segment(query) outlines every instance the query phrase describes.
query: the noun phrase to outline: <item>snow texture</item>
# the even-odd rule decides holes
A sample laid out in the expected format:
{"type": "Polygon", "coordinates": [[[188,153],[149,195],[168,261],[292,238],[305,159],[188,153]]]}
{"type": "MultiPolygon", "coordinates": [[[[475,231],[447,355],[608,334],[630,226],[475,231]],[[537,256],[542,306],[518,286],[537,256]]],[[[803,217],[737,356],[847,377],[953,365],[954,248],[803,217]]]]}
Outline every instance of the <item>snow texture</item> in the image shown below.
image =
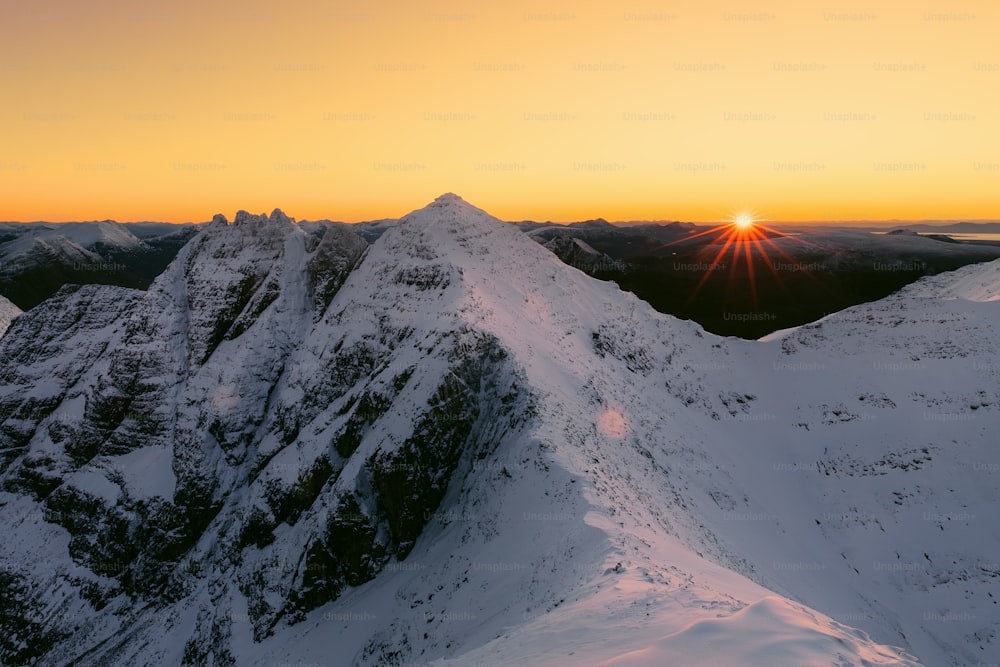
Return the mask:
{"type": "Polygon", "coordinates": [[[448,193],[390,226],[372,246],[340,225],[299,226],[281,212],[217,219],[189,243],[147,293],[109,287],[69,288],[16,320],[0,345],[0,523],[11,538],[0,544],[0,592],[11,601],[0,648],[4,662],[97,664],[540,665],[968,665],[998,655],[997,534],[1000,361],[998,349],[1000,261],[932,277],[892,296],[756,342],[716,337],[574,269],[518,230],[448,193]]]}

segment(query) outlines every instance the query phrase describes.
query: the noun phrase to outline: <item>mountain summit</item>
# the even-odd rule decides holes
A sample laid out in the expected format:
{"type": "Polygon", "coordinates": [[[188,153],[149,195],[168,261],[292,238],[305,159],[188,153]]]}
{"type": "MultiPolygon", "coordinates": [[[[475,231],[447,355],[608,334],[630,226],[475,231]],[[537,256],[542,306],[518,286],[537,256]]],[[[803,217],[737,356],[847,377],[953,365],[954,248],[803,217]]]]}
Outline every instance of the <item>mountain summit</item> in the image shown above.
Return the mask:
{"type": "MultiPolygon", "coordinates": [[[[522,663],[624,665],[704,663],[842,665],[965,664],[994,650],[1000,613],[991,596],[998,540],[982,521],[996,513],[998,497],[988,478],[1000,395],[994,339],[1000,320],[996,301],[966,299],[944,274],[915,292],[847,310],[765,341],[727,340],[655,311],[638,299],[569,266],[519,231],[449,193],[406,216],[370,246],[345,226],[301,227],[279,212],[211,226],[190,241],[148,291],[102,286],[70,287],[15,319],[0,342],[0,526],[11,538],[0,543],[0,658],[6,664],[271,664],[276,660],[362,665],[522,663]]],[[[996,279],[995,264],[955,277],[964,286],[996,279]]]]}
{"type": "Polygon", "coordinates": [[[463,204],[471,207],[471,205],[467,204],[463,198],[454,193],[449,192],[443,194],[436,198],[430,206],[435,207],[440,207],[455,206],[463,204]]]}
{"type": "Polygon", "coordinates": [[[470,204],[456,194],[447,193],[440,196],[423,208],[413,211],[400,219],[399,224],[411,226],[430,225],[441,226],[456,231],[463,229],[470,231],[477,227],[486,228],[504,223],[486,212],[470,204]]]}
{"type": "Polygon", "coordinates": [[[236,213],[233,224],[238,226],[241,225],[262,225],[267,223],[276,224],[293,224],[294,220],[285,215],[280,209],[275,208],[269,216],[265,214],[254,215],[242,209],[236,213]]]}

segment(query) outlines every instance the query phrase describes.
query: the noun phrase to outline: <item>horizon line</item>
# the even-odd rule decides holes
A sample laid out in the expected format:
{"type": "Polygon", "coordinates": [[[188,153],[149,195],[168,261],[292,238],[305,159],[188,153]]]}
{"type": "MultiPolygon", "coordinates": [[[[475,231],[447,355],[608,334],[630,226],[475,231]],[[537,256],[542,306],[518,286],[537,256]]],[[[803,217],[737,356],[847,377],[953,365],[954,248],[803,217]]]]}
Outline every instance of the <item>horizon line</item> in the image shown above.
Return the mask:
{"type": "MultiPolygon", "coordinates": [[[[754,221],[777,225],[846,225],[850,226],[910,224],[943,225],[964,223],[971,224],[1000,224],[1000,218],[893,218],[800,220],[759,218],[754,221]]],[[[568,225],[588,222],[603,221],[613,225],[668,224],[718,225],[731,223],[729,219],[711,220],[643,219],[609,220],[601,216],[576,220],[544,220],[528,218],[517,220],[500,220],[506,223],[519,224],[528,223],[562,225],[568,225]]],[[[146,219],[142,220],[118,220],[111,218],[103,219],[71,220],[0,220],[0,224],[69,224],[110,222],[118,224],[144,224],[199,225],[211,222],[211,218],[204,220],[171,221],[146,219]]],[[[397,218],[389,217],[348,221],[329,218],[304,218],[300,219],[290,216],[296,223],[326,221],[352,225],[399,220],[406,215],[397,218]]]]}

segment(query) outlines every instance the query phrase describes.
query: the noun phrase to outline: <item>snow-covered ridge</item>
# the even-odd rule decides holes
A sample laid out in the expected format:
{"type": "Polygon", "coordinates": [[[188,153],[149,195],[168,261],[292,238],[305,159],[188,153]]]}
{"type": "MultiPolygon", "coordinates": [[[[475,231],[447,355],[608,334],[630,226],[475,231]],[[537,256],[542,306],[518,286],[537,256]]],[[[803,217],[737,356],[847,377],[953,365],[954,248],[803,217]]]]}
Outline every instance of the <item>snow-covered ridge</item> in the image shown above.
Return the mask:
{"type": "Polygon", "coordinates": [[[567,265],[517,229],[450,194],[404,217],[371,246],[340,225],[302,229],[281,213],[218,218],[186,246],[148,292],[93,286],[68,290],[15,320],[0,349],[0,527],[18,538],[0,543],[0,595],[11,604],[0,639],[3,660],[124,664],[271,664],[278,659],[323,664],[707,664],[913,665],[971,663],[996,647],[997,608],[989,597],[998,539],[984,523],[1000,500],[991,479],[1000,361],[992,344],[1000,321],[995,304],[901,295],[834,315],[769,343],[713,337],[567,265]]]}
{"type": "Polygon", "coordinates": [[[57,255],[90,262],[97,256],[93,249],[101,247],[128,250],[144,247],[144,242],[132,234],[122,225],[108,220],[95,223],[46,223],[23,225],[24,231],[13,240],[0,246],[4,263],[13,263],[22,261],[25,255],[42,248],[57,255]]]}
{"type": "Polygon", "coordinates": [[[1000,259],[985,263],[967,266],[952,272],[924,278],[902,290],[902,294],[913,297],[946,298],[963,299],[973,301],[992,301],[1000,299],[1000,259]]]}
{"type": "Polygon", "coordinates": [[[53,295],[64,285],[101,283],[145,289],[169,263],[184,243],[198,233],[195,225],[172,225],[165,223],[118,223],[111,221],[74,223],[0,223],[0,293],[23,309],[30,309],[53,295]]]}

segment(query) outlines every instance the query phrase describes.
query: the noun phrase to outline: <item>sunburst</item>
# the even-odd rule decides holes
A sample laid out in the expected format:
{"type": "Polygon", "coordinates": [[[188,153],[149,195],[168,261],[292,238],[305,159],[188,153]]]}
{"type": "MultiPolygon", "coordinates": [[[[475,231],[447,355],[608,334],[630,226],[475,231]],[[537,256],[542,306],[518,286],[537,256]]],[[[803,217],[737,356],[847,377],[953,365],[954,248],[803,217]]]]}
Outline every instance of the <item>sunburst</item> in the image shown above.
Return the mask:
{"type": "MultiPolygon", "coordinates": [[[[773,241],[772,237],[790,238],[801,244],[823,251],[827,249],[797,237],[793,237],[763,224],[766,220],[752,210],[743,210],[730,214],[723,224],[666,245],[689,241],[697,237],[716,235],[698,254],[716,252],[710,261],[705,262],[709,267],[691,294],[688,305],[694,300],[698,293],[717,268],[724,265],[728,253],[731,266],[728,280],[733,281],[739,274],[742,261],[746,264],[746,275],[754,307],[760,307],[756,286],[757,280],[753,261],[755,256],[761,260],[784,290],[783,282],[771,256],[777,256],[789,264],[795,264],[796,260],[773,241]]],[[[801,272],[815,280],[809,271],[801,272]]]]}

